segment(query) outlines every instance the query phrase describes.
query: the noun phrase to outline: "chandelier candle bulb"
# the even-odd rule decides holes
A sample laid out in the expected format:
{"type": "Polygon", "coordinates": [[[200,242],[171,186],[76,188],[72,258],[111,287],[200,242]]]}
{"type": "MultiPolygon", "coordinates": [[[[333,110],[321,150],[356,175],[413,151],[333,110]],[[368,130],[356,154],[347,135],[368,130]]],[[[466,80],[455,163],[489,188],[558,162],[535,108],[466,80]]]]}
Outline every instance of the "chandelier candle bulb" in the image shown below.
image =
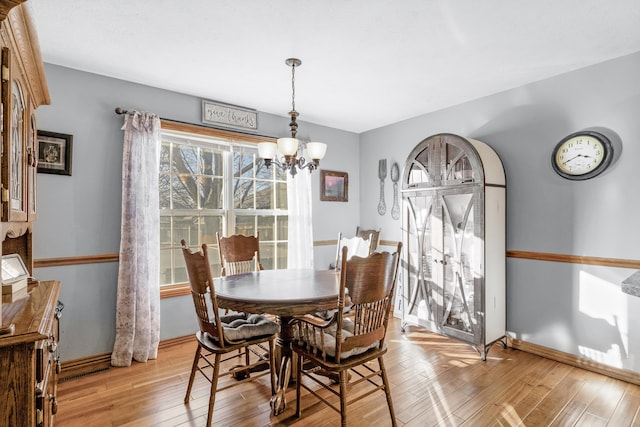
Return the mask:
{"type": "Polygon", "coordinates": [[[326,143],[314,142],[308,142],[307,145],[307,152],[309,156],[312,160],[319,160],[323,159],[326,153],[327,147],[326,143]]]}
{"type": "Polygon", "coordinates": [[[285,156],[292,156],[296,155],[298,147],[298,141],[296,138],[287,137],[283,138],[278,138],[277,142],[278,150],[285,156]]]}
{"type": "Polygon", "coordinates": [[[272,160],[272,159],[276,158],[277,154],[277,146],[275,143],[267,142],[257,144],[258,148],[259,156],[264,159],[272,160]]]}

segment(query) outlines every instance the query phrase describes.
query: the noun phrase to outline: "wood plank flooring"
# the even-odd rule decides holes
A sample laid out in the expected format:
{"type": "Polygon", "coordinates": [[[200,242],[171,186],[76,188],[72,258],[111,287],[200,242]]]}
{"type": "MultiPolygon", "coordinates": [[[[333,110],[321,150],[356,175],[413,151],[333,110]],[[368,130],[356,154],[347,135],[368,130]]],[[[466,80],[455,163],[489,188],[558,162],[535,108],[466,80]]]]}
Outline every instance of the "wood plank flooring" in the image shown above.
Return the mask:
{"type": "MultiPolygon", "coordinates": [[[[486,362],[482,362],[478,354],[466,344],[413,327],[402,333],[399,319],[393,319],[388,336],[389,351],[385,357],[398,425],[407,427],[446,426],[640,426],[640,387],[514,349],[505,350],[497,343],[490,351],[486,362]]],[[[189,406],[183,400],[196,345],[195,341],[161,349],[157,360],[134,364],[128,368],[112,368],[107,371],[59,383],[56,426],[64,427],[135,426],[205,426],[209,391],[209,383],[198,374],[189,406]]],[[[270,416],[268,376],[218,393],[215,406],[214,426],[339,426],[341,421],[338,414],[305,392],[302,401],[302,419],[295,418],[295,387],[291,387],[287,395],[288,406],[284,413],[276,417],[270,416]]],[[[349,407],[350,426],[391,426],[384,393],[376,393],[349,407]]]]}

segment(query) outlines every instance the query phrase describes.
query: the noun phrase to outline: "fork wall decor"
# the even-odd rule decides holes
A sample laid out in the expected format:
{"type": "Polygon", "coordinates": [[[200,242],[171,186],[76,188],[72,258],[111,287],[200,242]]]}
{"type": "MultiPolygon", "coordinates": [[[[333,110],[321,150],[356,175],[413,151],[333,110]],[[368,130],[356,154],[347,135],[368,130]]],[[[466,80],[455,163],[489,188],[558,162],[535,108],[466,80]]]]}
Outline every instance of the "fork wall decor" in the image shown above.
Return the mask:
{"type": "Polygon", "coordinates": [[[382,217],[386,212],[386,205],[384,197],[384,181],[387,175],[387,163],[386,159],[380,159],[378,166],[378,176],[380,180],[380,198],[378,206],[378,212],[382,217]]]}

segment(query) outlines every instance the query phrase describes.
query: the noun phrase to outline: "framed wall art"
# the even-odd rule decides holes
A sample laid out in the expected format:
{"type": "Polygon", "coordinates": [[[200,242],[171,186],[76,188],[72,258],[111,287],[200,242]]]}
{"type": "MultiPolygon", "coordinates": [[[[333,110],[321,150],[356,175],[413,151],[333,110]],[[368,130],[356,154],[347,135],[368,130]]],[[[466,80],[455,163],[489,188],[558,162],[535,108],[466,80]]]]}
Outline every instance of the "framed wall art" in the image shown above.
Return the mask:
{"type": "Polygon", "coordinates": [[[37,173],[44,173],[64,175],[71,175],[72,147],[73,135],[38,130],[38,158],[37,173]]]}
{"type": "Polygon", "coordinates": [[[331,201],[348,202],[348,173],[324,170],[320,170],[320,201],[331,201]]]}

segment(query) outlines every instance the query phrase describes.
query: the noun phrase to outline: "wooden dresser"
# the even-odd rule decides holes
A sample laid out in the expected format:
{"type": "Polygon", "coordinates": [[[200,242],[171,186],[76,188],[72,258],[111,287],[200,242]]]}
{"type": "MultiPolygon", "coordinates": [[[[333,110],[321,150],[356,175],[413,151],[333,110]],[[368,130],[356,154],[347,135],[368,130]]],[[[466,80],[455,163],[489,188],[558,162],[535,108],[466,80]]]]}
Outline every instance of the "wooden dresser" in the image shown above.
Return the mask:
{"type": "Polygon", "coordinates": [[[44,281],[30,286],[30,291],[28,296],[3,305],[3,326],[14,324],[14,332],[0,336],[0,427],[53,426],[53,416],[57,409],[56,395],[57,377],[60,368],[57,347],[59,334],[58,323],[60,312],[58,305],[58,298],[60,291],[60,283],[56,281],[44,281]]]}

